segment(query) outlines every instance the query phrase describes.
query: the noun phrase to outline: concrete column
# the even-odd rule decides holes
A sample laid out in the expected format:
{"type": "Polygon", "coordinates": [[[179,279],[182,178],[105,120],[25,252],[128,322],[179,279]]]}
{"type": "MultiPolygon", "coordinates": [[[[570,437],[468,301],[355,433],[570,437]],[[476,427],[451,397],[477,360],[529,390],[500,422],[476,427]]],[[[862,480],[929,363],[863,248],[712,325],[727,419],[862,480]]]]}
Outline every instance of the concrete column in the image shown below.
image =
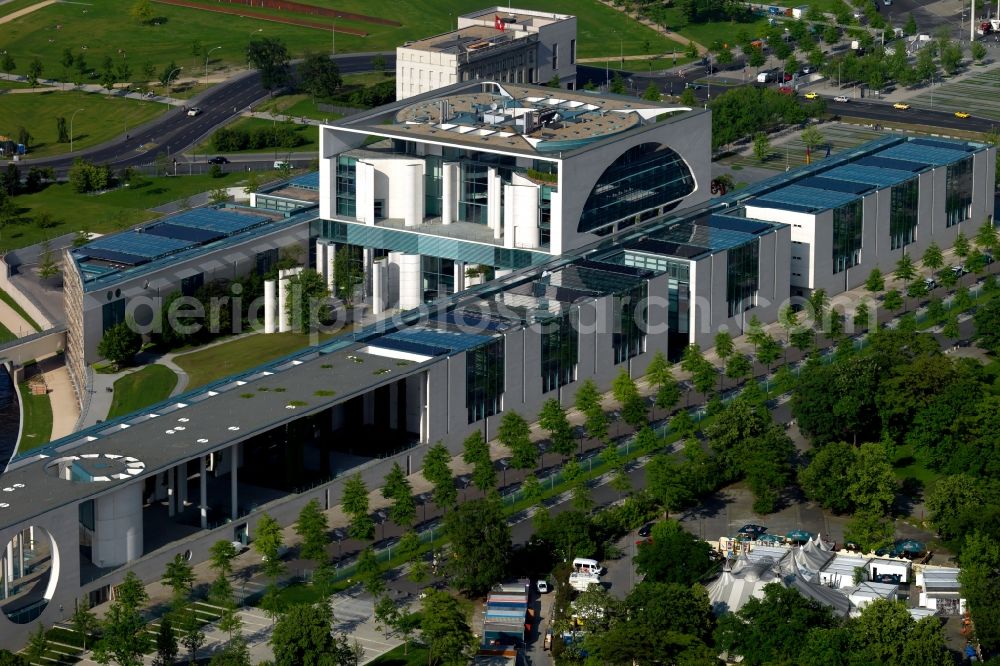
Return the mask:
{"type": "Polygon", "coordinates": [[[387,307],[388,292],[387,275],[387,268],[385,260],[373,262],[372,273],[372,314],[381,314],[387,307]]]}
{"type": "Polygon", "coordinates": [[[187,463],[182,463],[177,466],[177,509],[179,512],[183,512],[188,499],[187,495],[188,485],[187,463]]]}
{"type": "Polygon", "coordinates": [[[531,248],[537,248],[539,243],[538,211],[539,207],[539,188],[534,186],[519,186],[511,188],[515,195],[513,201],[508,201],[508,209],[513,208],[513,216],[515,224],[516,234],[514,242],[514,247],[531,248]]]}
{"type": "Polygon", "coordinates": [[[277,283],[277,311],[276,316],[278,324],[278,332],[285,332],[290,330],[290,323],[287,311],[287,287],[288,283],[287,279],[288,271],[280,270],[277,283]]]}
{"type": "Polygon", "coordinates": [[[264,333],[268,334],[276,332],[277,298],[276,280],[265,280],[264,285],[264,333]]]}
{"type": "Polygon", "coordinates": [[[363,248],[363,271],[364,275],[362,300],[366,302],[371,293],[372,295],[373,287],[373,279],[372,275],[374,260],[374,248],[363,248]]]}
{"type": "Polygon", "coordinates": [[[98,497],[95,501],[95,526],[92,552],[93,561],[99,566],[104,567],[121,565],[139,559],[143,554],[143,482],[134,481],[109,494],[98,497]]]}
{"type": "Polygon", "coordinates": [[[356,187],[355,194],[356,217],[359,221],[369,225],[375,225],[374,208],[375,182],[375,170],[373,164],[358,161],[356,165],[355,178],[356,187]]]}
{"type": "Polygon", "coordinates": [[[325,276],[326,275],[328,289],[333,293],[335,289],[335,263],[337,248],[336,244],[328,244],[326,256],[327,264],[325,276]]]}
{"type": "Polygon", "coordinates": [[[401,188],[401,198],[404,203],[404,226],[409,227],[417,226],[423,222],[424,205],[423,170],[423,162],[407,165],[401,188]]]}
{"type": "Polygon", "coordinates": [[[170,467],[167,471],[167,482],[168,516],[173,517],[176,511],[175,472],[175,467],[170,467]]]}
{"type": "Polygon", "coordinates": [[[327,277],[328,264],[327,257],[327,245],[323,241],[317,240],[316,245],[315,269],[325,280],[327,277]]]}
{"type": "Polygon", "coordinates": [[[400,257],[399,268],[399,306],[401,310],[416,308],[422,304],[423,298],[421,262],[421,254],[404,254],[400,257]]]}
{"type": "Polygon", "coordinates": [[[206,530],[208,526],[207,511],[208,513],[207,496],[207,481],[206,456],[199,456],[199,481],[200,501],[199,503],[201,528],[206,530]]]}
{"type": "Polygon", "coordinates": [[[513,249],[515,234],[514,195],[515,187],[507,184],[504,188],[504,196],[507,203],[504,209],[503,224],[503,233],[504,247],[513,249]]]}
{"type": "Polygon", "coordinates": [[[466,267],[465,262],[455,261],[454,264],[454,287],[456,293],[465,290],[465,269],[466,267]]]}
{"type": "Polygon", "coordinates": [[[445,163],[442,167],[442,224],[448,224],[458,219],[457,210],[458,199],[459,177],[460,172],[459,165],[455,163],[445,163]]]}
{"type": "Polygon", "coordinates": [[[501,213],[502,191],[502,181],[496,168],[491,167],[488,169],[487,210],[487,221],[488,225],[494,232],[494,238],[498,240],[501,236],[502,226],[501,213]]]}
{"type": "Polygon", "coordinates": [[[238,517],[238,452],[239,442],[230,447],[230,458],[231,492],[231,518],[235,521],[238,517]]]}
{"type": "Polygon", "coordinates": [[[24,543],[23,544],[24,535],[23,530],[17,534],[19,566],[19,577],[22,578],[25,576],[24,543]]]}
{"type": "Polygon", "coordinates": [[[430,411],[429,400],[429,374],[425,371],[422,375],[419,385],[420,423],[420,443],[426,443],[429,441],[429,415],[430,411]]]}

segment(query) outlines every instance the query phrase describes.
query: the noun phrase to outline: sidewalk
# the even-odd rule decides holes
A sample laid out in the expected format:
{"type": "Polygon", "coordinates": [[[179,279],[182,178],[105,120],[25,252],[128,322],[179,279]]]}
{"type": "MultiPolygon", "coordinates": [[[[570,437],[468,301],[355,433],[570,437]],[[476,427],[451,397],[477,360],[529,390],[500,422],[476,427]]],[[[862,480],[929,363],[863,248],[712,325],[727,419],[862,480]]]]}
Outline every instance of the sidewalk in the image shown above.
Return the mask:
{"type": "Polygon", "coordinates": [[[34,328],[15,310],[4,301],[0,300],[0,323],[18,338],[24,337],[32,334],[36,332],[34,328]]]}
{"type": "Polygon", "coordinates": [[[50,441],[72,434],[79,416],[79,411],[72,383],[62,356],[51,356],[46,359],[39,361],[47,388],[53,417],[50,441]]]}

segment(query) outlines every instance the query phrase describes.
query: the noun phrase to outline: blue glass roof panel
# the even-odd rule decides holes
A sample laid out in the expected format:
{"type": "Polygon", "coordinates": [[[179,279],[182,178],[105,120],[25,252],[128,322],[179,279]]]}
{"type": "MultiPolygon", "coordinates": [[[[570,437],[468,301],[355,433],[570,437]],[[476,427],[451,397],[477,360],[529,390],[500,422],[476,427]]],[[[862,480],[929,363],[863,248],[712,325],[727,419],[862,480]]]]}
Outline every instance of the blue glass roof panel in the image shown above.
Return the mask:
{"type": "Polygon", "coordinates": [[[159,236],[195,242],[196,243],[205,243],[225,236],[226,235],[218,232],[176,225],[165,222],[146,227],[144,233],[159,236]]]}
{"type": "Polygon", "coordinates": [[[703,226],[708,226],[714,229],[735,231],[751,235],[755,235],[770,229],[773,225],[763,221],[749,219],[727,215],[715,215],[713,214],[703,226]]]}
{"type": "Polygon", "coordinates": [[[481,335],[422,327],[413,327],[395,332],[379,338],[371,343],[375,346],[383,346],[386,341],[406,342],[421,345],[427,348],[441,348],[452,352],[470,349],[492,341],[494,337],[485,335],[481,335]]]}
{"type": "Polygon", "coordinates": [[[916,177],[912,171],[857,164],[849,164],[832,170],[823,175],[828,179],[836,179],[840,181],[850,181],[880,187],[892,186],[906,181],[916,177]]]}
{"type": "Polygon", "coordinates": [[[86,258],[97,259],[128,266],[136,266],[150,261],[149,258],[132,254],[99,248],[88,248],[85,254],[86,258]]]}
{"type": "Polygon", "coordinates": [[[913,172],[918,172],[928,168],[926,164],[921,164],[903,160],[891,159],[887,157],[877,156],[869,156],[852,163],[852,164],[864,166],[872,166],[882,168],[913,172]]]}
{"type": "Polygon", "coordinates": [[[108,251],[141,257],[148,259],[164,256],[190,247],[195,244],[190,241],[146,234],[140,231],[127,232],[101,237],[81,247],[82,253],[93,255],[95,250],[108,251]]]}
{"type": "Polygon", "coordinates": [[[966,143],[953,141],[947,141],[936,139],[919,137],[910,140],[911,143],[937,147],[952,150],[959,150],[965,152],[972,152],[976,149],[966,143]]]}
{"type": "Polygon", "coordinates": [[[290,181],[290,185],[307,189],[319,190],[319,171],[315,171],[295,178],[290,181]]]}
{"type": "Polygon", "coordinates": [[[751,205],[789,204],[801,207],[807,211],[816,212],[838,207],[859,199],[857,195],[848,193],[807,187],[796,184],[773,191],[755,200],[751,205]]]}
{"type": "Polygon", "coordinates": [[[167,222],[174,225],[219,232],[226,235],[230,235],[261,224],[267,222],[269,218],[258,215],[249,215],[225,211],[219,209],[205,208],[190,211],[167,218],[167,222]]]}
{"type": "Polygon", "coordinates": [[[891,147],[876,154],[879,156],[915,162],[928,166],[940,166],[954,163],[969,156],[969,154],[961,150],[936,147],[911,141],[891,147]]]}
{"type": "Polygon", "coordinates": [[[800,185],[819,189],[830,190],[852,194],[856,194],[860,195],[875,189],[875,185],[869,183],[852,180],[839,180],[830,176],[830,171],[820,176],[807,178],[797,182],[800,185]]]}

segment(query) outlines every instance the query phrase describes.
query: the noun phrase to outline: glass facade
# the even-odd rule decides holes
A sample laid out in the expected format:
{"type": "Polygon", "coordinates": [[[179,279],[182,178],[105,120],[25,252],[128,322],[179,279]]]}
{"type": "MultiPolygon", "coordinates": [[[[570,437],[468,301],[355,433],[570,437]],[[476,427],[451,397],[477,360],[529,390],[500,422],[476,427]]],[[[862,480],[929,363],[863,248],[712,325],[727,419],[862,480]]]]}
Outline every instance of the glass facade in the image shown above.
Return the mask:
{"type": "Polygon", "coordinates": [[[734,317],[756,306],[757,294],[759,283],[759,239],[754,239],[747,243],[727,250],[727,295],[728,317],[734,317]]]}
{"type": "Polygon", "coordinates": [[[425,156],[425,215],[429,217],[436,217],[442,215],[442,203],[443,181],[442,168],[443,162],[440,156],[425,156]]]}
{"type": "Polygon", "coordinates": [[[502,410],[502,399],[505,379],[503,337],[471,350],[466,353],[466,403],[468,414],[468,420],[470,424],[496,414],[502,410]]]}
{"type": "Polygon", "coordinates": [[[256,253],[256,271],[258,275],[265,276],[275,269],[279,259],[279,251],[276,247],[256,253]]]}
{"type": "Polygon", "coordinates": [[[575,381],[578,361],[578,328],[576,324],[576,309],[563,315],[544,322],[541,335],[541,366],[542,392],[546,393],[575,381]]]}
{"type": "Polygon", "coordinates": [[[595,232],[601,229],[608,229],[618,221],[673,202],[693,192],[695,185],[691,172],[678,154],[668,147],[653,143],[647,143],[629,149],[607,168],[595,185],[584,207],[578,227],[578,232],[595,232]]]}
{"type": "Polygon", "coordinates": [[[341,216],[356,217],[356,168],[357,158],[341,155],[337,157],[336,180],[336,214],[341,216]]]}
{"type": "Polygon", "coordinates": [[[919,185],[916,177],[891,188],[890,219],[890,249],[895,250],[915,242],[918,217],[919,185]]]}
{"type": "Polygon", "coordinates": [[[488,164],[476,161],[463,161],[460,165],[459,210],[459,220],[477,224],[486,225],[488,220],[488,164]]]}
{"type": "Polygon", "coordinates": [[[614,329],[612,340],[614,359],[614,363],[618,364],[636,356],[645,350],[645,332],[648,283],[644,281],[622,294],[617,294],[613,297],[615,310],[614,329]]]}
{"type": "Polygon", "coordinates": [[[861,199],[833,209],[832,248],[833,273],[836,274],[861,263],[863,210],[861,199]]]}
{"type": "Polygon", "coordinates": [[[539,218],[538,222],[539,230],[539,245],[546,248],[550,245],[551,233],[551,199],[553,188],[545,186],[541,186],[539,193],[539,218]]]}
{"type": "Polygon", "coordinates": [[[946,226],[950,227],[970,218],[972,213],[972,187],[973,159],[971,156],[948,166],[946,173],[946,226]]]}
{"type": "Polygon", "coordinates": [[[454,261],[437,257],[421,255],[422,279],[422,289],[424,301],[430,301],[440,297],[449,295],[455,292],[454,283],[454,261]]]}
{"type": "Polygon", "coordinates": [[[182,296],[193,296],[204,284],[204,273],[198,273],[188,277],[182,278],[181,283],[181,292],[182,296]]]}
{"type": "Polygon", "coordinates": [[[103,304],[102,309],[102,333],[106,332],[111,328],[125,321],[126,303],[126,299],[120,299],[115,301],[103,304]]]}

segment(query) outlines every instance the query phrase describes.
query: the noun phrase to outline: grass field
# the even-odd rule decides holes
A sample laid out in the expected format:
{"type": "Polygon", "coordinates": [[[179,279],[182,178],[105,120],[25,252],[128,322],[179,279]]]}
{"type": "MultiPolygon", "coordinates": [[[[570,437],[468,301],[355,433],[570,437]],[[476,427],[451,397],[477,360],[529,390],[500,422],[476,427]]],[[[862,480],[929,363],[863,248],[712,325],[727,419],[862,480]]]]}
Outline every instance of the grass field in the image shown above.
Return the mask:
{"type": "Polygon", "coordinates": [[[312,343],[311,336],[307,334],[289,333],[277,333],[275,334],[253,334],[205,349],[176,356],[173,361],[189,375],[188,389],[196,388],[230,375],[242,372],[304,348],[312,343]]]}
{"type": "Polygon", "coordinates": [[[118,379],[114,384],[114,397],[107,418],[113,418],[134,412],[139,409],[156,403],[167,398],[178,382],[178,377],[173,371],[165,366],[157,364],[152,364],[118,379]]]}
{"type": "Polygon", "coordinates": [[[39,193],[17,196],[14,200],[18,207],[22,222],[8,225],[1,232],[0,247],[10,249],[34,244],[44,239],[84,229],[91,232],[102,233],[116,231],[157,216],[146,209],[220,187],[235,185],[243,179],[243,174],[227,174],[221,178],[214,179],[207,175],[148,178],[131,188],[123,188],[100,195],[78,194],[67,183],[51,185],[39,193]],[[57,226],[47,229],[38,229],[29,219],[41,212],[48,212],[57,222],[57,226]]]}
{"type": "MultiPolygon", "coordinates": [[[[306,138],[306,143],[291,149],[281,148],[248,149],[243,151],[231,151],[226,154],[255,153],[274,154],[278,159],[291,152],[318,152],[319,140],[319,127],[315,125],[295,125],[296,131],[306,138]]],[[[231,129],[243,129],[251,131],[259,127],[271,127],[276,121],[257,118],[241,118],[226,126],[231,129]]],[[[207,154],[217,152],[212,143],[210,135],[209,138],[194,147],[190,152],[197,154],[207,154]]]]}
{"type": "Polygon", "coordinates": [[[70,143],[57,143],[58,137],[56,119],[62,117],[73,124],[74,150],[96,145],[124,133],[127,127],[135,127],[163,113],[166,108],[163,104],[105,96],[101,94],[72,91],[52,91],[33,94],[13,94],[4,96],[0,108],[0,126],[5,133],[16,134],[19,126],[25,127],[34,138],[30,148],[30,157],[57,155],[70,152],[70,143]]]}
{"type": "Polygon", "coordinates": [[[425,666],[428,662],[429,653],[426,647],[416,645],[411,642],[407,650],[402,646],[398,646],[369,663],[374,666],[425,666]]]}
{"type": "Polygon", "coordinates": [[[11,1],[0,6],[0,17],[6,16],[32,5],[36,4],[39,0],[11,0],[11,1]]]}
{"type": "Polygon", "coordinates": [[[47,394],[39,395],[32,395],[27,381],[19,385],[22,402],[23,422],[20,440],[17,451],[23,453],[49,442],[51,437],[53,419],[50,399],[47,394]]]}
{"type": "MultiPolygon", "coordinates": [[[[33,57],[42,59],[44,77],[65,78],[60,58],[66,47],[75,53],[83,52],[90,68],[99,68],[106,55],[117,61],[124,57],[134,72],[131,78],[140,82],[143,65],[148,63],[160,71],[172,60],[185,68],[185,75],[204,69],[204,56],[193,55],[195,42],[208,48],[221,47],[211,55],[218,66],[245,67],[245,49],[252,35],[282,38],[295,56],[307,51],[328,52],[332,49],[331,32],[154,3],[159,25],[138,25],[131,21],[120,0],[93,0],[89,4],[58,3],[39,10],[4,26],[4,48],[14,57],[18,74],[25,74],[33,57]]],[[[346,12],[382,16],[402,22],[402,26],[386,26],[341,19],[337,25],[368,31],[368,37],[336,34],[337,52],[390,51],[403,42],[442,33],[454,26],[456,15],[483,8],[482,0],[411,0],[401,3],[374,3],[367,0],[338,0],[336,7],[346,12]]],[[[572,14],[578,17],[578,57],[600,56],[621,50],[628,54],[644,53],[648,41],[651,54],[683,50],[673,42],[615,10],[591,0],[524,0],[519,7],[572,14]]]]}
{"type": "Polygon", "coordinates": [[[0,299],[8,305],[33,327],[35,331],[41,331],[41,328],[37,322],[29,315],[25,311],[9,294],[4,291],[0,290],[0,299]]]}
{"type": "Polygon", "coordinates": [[[17,337],[1,323],[0,324],[0,344],[13,340],[17,337]]]}
{"type": "Polygon", "coordinates": [[[303,117],[325,121],[331,121],[341,118],[340,114],[320,110],[309,94],[292,94],[278,96],[261,105],[260,110],[297,117],[303,117]]]}
{"type": "Polygon", "coordinates": [[[9,79],[0,79],[0,89],[21,89],[30,88],[29,84],[25,82],[8,80],[9,79]]]}

